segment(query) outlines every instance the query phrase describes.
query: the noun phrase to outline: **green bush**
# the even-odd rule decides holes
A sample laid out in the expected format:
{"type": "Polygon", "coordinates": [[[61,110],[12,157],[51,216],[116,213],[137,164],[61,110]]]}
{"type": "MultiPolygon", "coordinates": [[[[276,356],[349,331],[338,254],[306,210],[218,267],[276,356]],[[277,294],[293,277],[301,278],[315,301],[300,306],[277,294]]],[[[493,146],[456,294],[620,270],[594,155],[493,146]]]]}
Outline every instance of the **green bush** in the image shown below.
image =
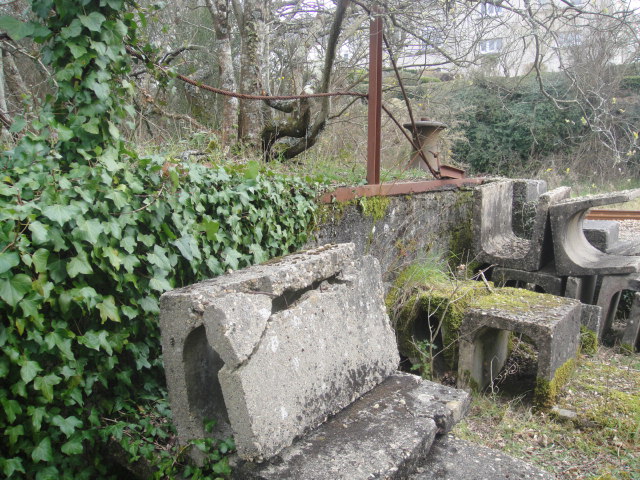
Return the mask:
{"type": "MultiPolygon", "coordinates": [[[[452,103],[458,104],[466,140],[456,142],[453,147],[453,155],[459,160],[469,164],[474,172],[500,174],[525,171],[527,164],[532,158],[569,150],[573,145],[571,138],[584,129],[579,109],[572,105],[563,110],[558,109],[550,100],[543,96],[533,78],[518,79],[517,83],[512,79],[489,79],[483,78],[457,89],[452,103]]],[[[550,88],[554,89],[557,96],[562,97],[563,82],[549,78],[545,80],[550,88]]]]}
{"type": "Polygon", "coordinates": [[[621,84],[621,88],[625,89],[636,90],[640,90],[640,75],[633,75],[631,76],[627,76],[623,77],[621,84]]]}
{"type": "Polygon", "coordinates": [[[161,159],[130,159],[87,165],[73,164],[63,173],[52,159],[3,171],[0,186],[0,348],[0,370],[3,381],[0,390],[0,401],[5,413],[0,419],[2,431],[0,469],[7,476],[21,472],[29,478],[86,478],[109,477],[109,468],[101,454],[112,431],[104,419],[129,414],[142,399],[160,401],[164,396],[157,317],[159,295],[165,291],[290,252],[303,244],[314,211],[313,192],[304,183],[259,172],[257,164],[231,170],[193,165],[164,169],[161,159]]]}

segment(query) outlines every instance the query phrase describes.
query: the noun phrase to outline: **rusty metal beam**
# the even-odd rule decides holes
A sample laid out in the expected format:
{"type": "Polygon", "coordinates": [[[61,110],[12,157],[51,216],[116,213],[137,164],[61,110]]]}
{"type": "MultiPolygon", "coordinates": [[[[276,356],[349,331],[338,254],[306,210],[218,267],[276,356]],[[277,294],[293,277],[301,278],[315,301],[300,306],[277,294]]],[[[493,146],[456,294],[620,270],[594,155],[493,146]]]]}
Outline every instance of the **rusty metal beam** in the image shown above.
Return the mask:
{"type": "Polygon", "coordinates": [[[640,211],[634,210],[595,209],[588,212],[586,219],[595,220],[640,220],[640,211]]]}
{"type": "Polygon", "coordinates": [[[370,26],[369,73],[368,114],[368,134],[367,157],[367,183],[371,185],[380,184],[381,131],[382,78],[382,50],[383,28],[381,12],[380,7],[374,6],[371,12],[370,26]]]}
{"type": "Polygon", "coordinates": [[[429,181],[381,184],[349,187],[341,187],[320,197],[320,203],[343,202],[362,197],[402,195],[420,193],[431,191],[453,189],[466,186],[474,186],[483,183],[484,178],[458,178],[454,179],[436,180],[429,181]]]}

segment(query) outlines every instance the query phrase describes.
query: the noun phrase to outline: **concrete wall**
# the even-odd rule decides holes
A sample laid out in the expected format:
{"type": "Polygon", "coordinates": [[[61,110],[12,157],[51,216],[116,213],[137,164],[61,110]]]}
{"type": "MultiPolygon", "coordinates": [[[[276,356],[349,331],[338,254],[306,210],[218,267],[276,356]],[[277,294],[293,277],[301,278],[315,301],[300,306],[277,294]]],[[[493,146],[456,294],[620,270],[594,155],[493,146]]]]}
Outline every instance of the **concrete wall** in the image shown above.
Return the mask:
{"type": "Polygon", "coordinates": [[[382,267],[383,279],[387,288],[406,266],[430,254],[437,253],[448,256],[450,251],[459,256],[452,264],[466,263],[471,260],[468,253],[471,247],[473,189],[469,187],[453,188],[449,186],[437,191],[402,196],[361,198],[347,202],[327,204],[320,207],[319,222],[314,238],[308,243],[308,247],[330,243],[354,242],[357,254],[370,254],[378,259],[382,267]]]}

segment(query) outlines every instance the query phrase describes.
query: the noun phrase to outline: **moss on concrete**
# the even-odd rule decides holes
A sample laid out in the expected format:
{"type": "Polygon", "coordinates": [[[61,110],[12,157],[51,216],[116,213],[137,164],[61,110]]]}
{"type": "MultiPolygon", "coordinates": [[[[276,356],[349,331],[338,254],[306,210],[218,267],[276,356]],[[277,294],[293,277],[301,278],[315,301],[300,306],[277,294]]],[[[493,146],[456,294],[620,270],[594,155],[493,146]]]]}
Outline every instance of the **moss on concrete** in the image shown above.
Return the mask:
{"type": "Polygon", "coordinates": [[[385,196],[376,196],[374,197],[361,197],[358,201],[363,214],[373,219],[374,223],[382,220],[385,216],[390,203],[390,198],[385,196]]]}
{"type": "Polygon", "coordinates": [[[583,325],[580,328],[580,343],[581,353],[589,355],[594,355],[597,351],[598,343],[597,334],[583,325]]]}
{"type": "Polygon", "coordinates": [[[319,205],[316,211],[316,227],[329,223],[336,224],[340,223],[348,208],[356,204],[356,200],[350,200],[345,202],[334,202],[319,205]]]}
{"type": "Polygon", "coordinates": [[[507,287],[493,289],[493,295],[478,297],[471,306],[475,308],[484,309],[498,309],[510,312],[515,312],[523,310],[540,309],[552,308],[562,305],[564,301],[562,297],[530,291],[523,289],[507,287]]]}
{"type": "Polygon", "coordinates": [[[576,358],[571,358],[557,369],[552,379],[548,380],[540,377],[536,379],[535,394],[535,402],[538,407],[542,409],[550,409],[554,404],[560,390],[569,380],[576,366],[576,358]]]}

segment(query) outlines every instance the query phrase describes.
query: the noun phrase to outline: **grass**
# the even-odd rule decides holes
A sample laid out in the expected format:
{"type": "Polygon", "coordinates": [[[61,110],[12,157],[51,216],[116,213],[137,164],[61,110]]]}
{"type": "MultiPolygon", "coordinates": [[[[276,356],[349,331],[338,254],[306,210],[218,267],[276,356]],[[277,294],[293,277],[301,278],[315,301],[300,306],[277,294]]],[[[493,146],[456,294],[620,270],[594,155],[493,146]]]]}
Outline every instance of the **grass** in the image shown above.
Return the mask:
{"type": "Polygon", "coordinates": [[[474,397],[470,414],[454,430],[455,435],[505,452],[533,463],[555,474],[559,479],[624,480],[640,480],[640,353],[625,355],[602,346],[594,356],[581,356],[576,370],[572,378],[559,395],[557,402],[558,407],[576,412],[577,417],[571,421],[544,411],[536,411],[524,397],[510,398],[497,394],[481,394],[474,397]]]}

